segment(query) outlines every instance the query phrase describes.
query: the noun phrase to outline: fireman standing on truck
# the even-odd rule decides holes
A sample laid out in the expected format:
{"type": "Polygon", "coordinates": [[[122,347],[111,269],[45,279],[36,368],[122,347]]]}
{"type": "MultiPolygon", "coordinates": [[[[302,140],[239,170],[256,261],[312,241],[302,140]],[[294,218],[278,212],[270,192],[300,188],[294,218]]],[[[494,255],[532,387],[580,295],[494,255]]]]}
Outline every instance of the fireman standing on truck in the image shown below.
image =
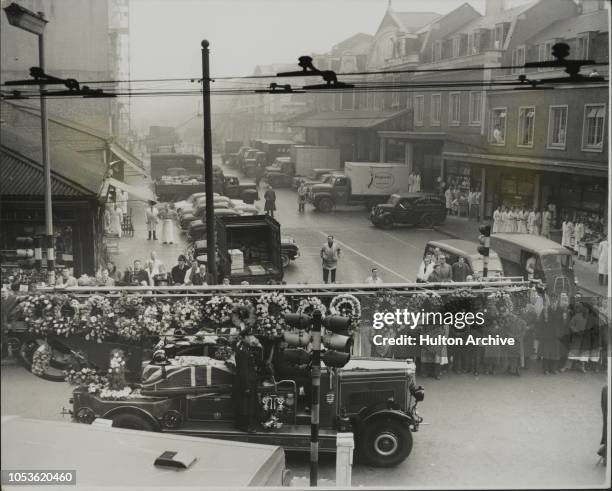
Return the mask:
{"type": "Polygon", "coordinates": [[[241,338],[237,345],[235,354],[236,370],[236,375],[234,385],[234,402],[236,409],[236,421],[239,429],[252,433],[256,431],[259,420],[258,387],[260,371],[264,364],[263,355],[263,349],[258,339],[247,330],[241,333],[241,338]]]}

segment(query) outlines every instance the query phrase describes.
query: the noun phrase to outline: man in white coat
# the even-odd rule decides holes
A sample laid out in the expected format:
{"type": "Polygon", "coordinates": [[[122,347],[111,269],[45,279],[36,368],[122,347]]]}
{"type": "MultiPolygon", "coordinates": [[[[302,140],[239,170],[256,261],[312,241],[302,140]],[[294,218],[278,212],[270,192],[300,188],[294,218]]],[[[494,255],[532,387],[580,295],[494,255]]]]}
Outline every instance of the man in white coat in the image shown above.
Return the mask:
{"type": "Polygon", "coordinates": [[[607,237],[605,237],[603,241],[601,241],[598,247],[598,264],[599,284],[603,286],[607,286],[608,284],[609,267],[608,256],[609,249],[607,237]]]}
{"type": "Polygon", "coordinates": [[[148,240],[157,240],[156,234],[156,230],[158,222],[159,222],[158,211],[156,207],[154,201],[149,201],[149,205],[146,211],[146,221],[148,233],[148,240]]]}

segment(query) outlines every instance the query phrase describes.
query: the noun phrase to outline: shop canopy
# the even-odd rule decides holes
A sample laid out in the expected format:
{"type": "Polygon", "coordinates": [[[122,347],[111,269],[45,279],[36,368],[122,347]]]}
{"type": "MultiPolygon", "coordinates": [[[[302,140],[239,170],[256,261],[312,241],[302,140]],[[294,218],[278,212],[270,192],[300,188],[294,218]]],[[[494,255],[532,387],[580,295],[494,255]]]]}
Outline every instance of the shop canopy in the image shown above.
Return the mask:
{"type": "Polygon", "coordinates": [[[127,192],[131,200],[138,200],[146,202],[151,201],[157,201],[155,194],[147,187],[142,187],[130,185],[111,177],[107,177],[104,181],[99,194],[102,198],[106,196],[110,187],[127,192]]]}
{"type": "Polygon", "coordinates": [[[125,149],[116,143],[110,143],[109,147],[111,152],[128,166],[134,170],[140,175],[147,176],[147,173],[141,161],[125,149]]]}

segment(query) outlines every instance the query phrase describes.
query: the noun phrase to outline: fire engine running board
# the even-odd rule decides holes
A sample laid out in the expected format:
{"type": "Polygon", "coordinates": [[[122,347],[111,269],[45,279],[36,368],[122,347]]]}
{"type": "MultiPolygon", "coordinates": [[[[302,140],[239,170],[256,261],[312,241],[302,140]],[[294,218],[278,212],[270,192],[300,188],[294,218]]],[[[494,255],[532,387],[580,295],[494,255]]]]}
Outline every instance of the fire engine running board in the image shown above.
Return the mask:
{"type": "MultiPolygon", "coordinates": [[[[248,433],[228,425],[226,428],[219,428],[218,422],[214,428],[203,428],[201,424],[184,425],[179,429],[162,431],[170,433],[226,440],[282,446],[285,450],[310,451],[310,425],[284,425],[279,429],[262,430],[255,433],[248,433]]],[[[319,448],[321,452],[336,452],[336,430],[319,429],[319,448]]]]}

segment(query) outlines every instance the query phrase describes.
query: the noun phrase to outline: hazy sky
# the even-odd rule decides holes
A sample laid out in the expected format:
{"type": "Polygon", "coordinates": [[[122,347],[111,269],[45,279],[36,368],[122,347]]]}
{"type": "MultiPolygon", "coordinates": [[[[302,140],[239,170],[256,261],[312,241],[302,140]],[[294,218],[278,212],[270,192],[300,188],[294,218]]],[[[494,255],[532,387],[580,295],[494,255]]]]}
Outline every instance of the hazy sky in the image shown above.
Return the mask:
{"type": "MultiPolygon", "coordinates": [[[[359,32],[374,34],[387,8],[388,0],[132,0],[130,4],[131,79],[168,78],[198,76],[201,72],[201,40],[207,38],[211,44],[211,76],[249,75],[257,64],[296,62],[300,55],[326,52],[335,44],[359,32]]],[[[133,104],[133,114],[137,128],[145,128],[152,124],[179,124],[195,111],[195,99],[176,98],[136,99],[133,104]]],[[[464,3],[464,0],[393,0],[392,8],[397,11],[432,11],[444,14],[464,3]]],[[[469,0],[470,5],[484,13],[485,0],[469,0]]],[[[515,0],[512,4],[525,3],[525,0],[515,0]]]]}

